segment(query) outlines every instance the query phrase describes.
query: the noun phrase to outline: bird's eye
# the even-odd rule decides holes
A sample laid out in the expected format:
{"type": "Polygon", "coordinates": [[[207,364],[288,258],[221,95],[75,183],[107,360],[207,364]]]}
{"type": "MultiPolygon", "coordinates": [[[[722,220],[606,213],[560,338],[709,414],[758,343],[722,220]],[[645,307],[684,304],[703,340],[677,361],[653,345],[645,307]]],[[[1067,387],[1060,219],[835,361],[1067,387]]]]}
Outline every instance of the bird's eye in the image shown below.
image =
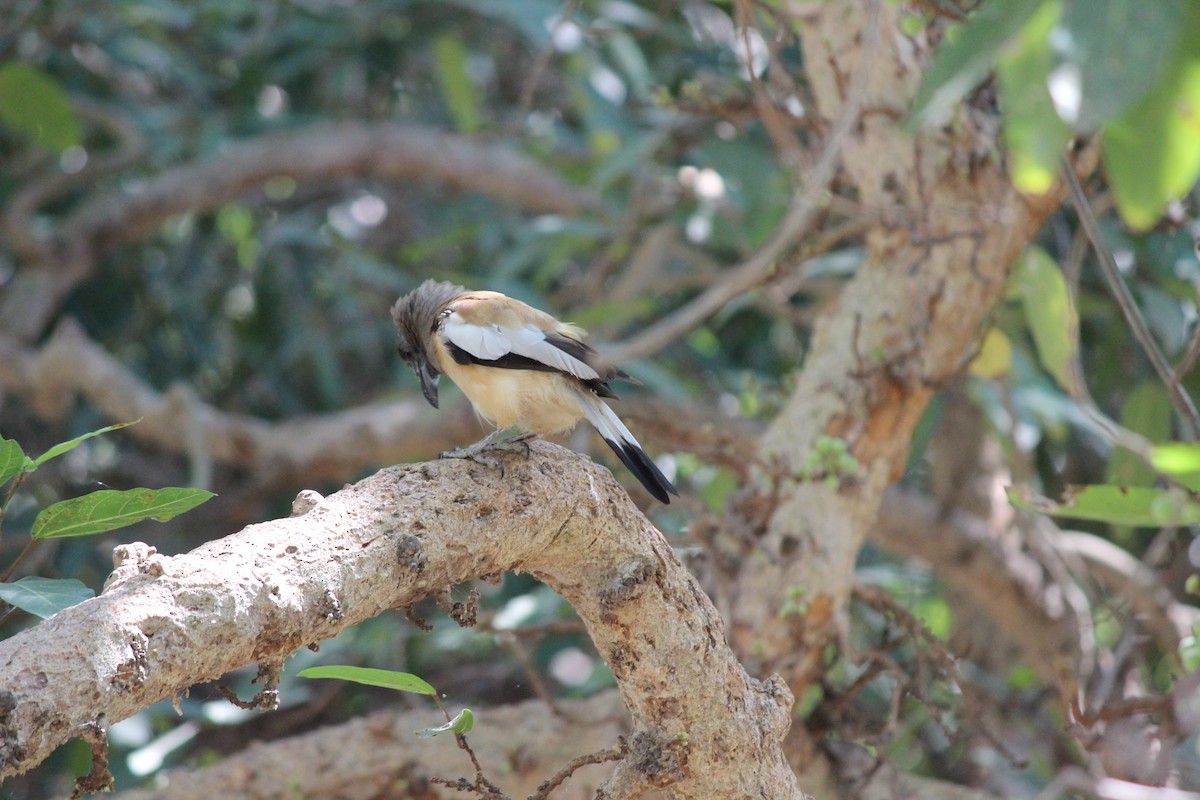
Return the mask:
{"type": "Polygon", "coordinates": [[[404,345],[402,344],[397,345],[397,350],[401,358],[406,361],[410,361],[412,357],[412,350],[404,345]]]}

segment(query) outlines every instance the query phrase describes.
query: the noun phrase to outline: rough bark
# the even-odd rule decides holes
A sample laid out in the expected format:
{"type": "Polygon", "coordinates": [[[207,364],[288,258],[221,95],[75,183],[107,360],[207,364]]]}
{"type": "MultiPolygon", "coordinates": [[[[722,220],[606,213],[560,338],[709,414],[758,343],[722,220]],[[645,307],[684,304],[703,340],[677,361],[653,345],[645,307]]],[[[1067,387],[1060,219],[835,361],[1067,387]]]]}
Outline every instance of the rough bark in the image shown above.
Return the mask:
{"type": "Polygon", "coordinates": [[[532,573],[572,603],[613,674],[633,721],[630,756],[618,764],[601,789],[600,797],[632,797],[657,786],[675,798],[801,797],[780,745],[790,723],[791,693],[776,677],[762,682],[748,676],[727,646],[720,617],[659,532],[637,511],[610,473],[578,455],[539,441],[527,457],[519,453],[504,457],[504,472],[460,460],[392,467],[316,503],[290,518],[261,523],[176,557],[152,556],[123,566],[104,593],[0,644],[0,777],[27,770],[90,723],[110,724],[162,699],[248,663],[279,665],[292,651],[389,608],[406,606],[456,583],[509,570],[532,573]]]}

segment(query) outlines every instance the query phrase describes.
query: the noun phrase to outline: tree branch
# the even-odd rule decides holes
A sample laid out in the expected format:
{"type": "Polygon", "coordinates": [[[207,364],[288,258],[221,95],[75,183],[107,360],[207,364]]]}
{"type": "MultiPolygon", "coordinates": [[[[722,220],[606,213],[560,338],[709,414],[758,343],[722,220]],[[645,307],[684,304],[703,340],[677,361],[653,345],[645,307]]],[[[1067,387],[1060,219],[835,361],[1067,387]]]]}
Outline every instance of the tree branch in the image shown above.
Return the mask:
{"type": "MultiPolygon", "coordinates": [[[[296,797],[384,797],[402,780],[413,796],[462,797],[458,793],[429,786],[429,795],[421,793],[430,778],[456,776],[470,767],[467,757],[443,737],[418,738],[413,732],[430,726],[435,712],[432,706],[424,710],[389,710],[266,743],[257,744],[204,768],[172,770],[162,777],[162,788],[122,792],[115,800],[198,800],[276,797],[284,786],[296,797]]],[[[570,716],[553,714],[540,700],[476,710],[477,724],[469,739],[487,774],[504,778],[505,788],[513,797],[533,794],[543,777],[586,752],[598,752],[614,745],[622,731],[623,710],[615,690],[581,701],[569,701],[570,716]]],[[[592,766],[581,769],[556,789],[553,800],[591,800],[605,770],[592,766]]]]}
{"type": "Polygon", "coordinates": [[[389,608],[405,607],[452,584],[508,570],[529,572],[550,585],[574,606],[611,670],[635,724],[629,755],[609,778],[610,788],[638,783],[683,798],[752,796],[801,797],[780,745],[790,723],[791,693],[776,677],[761,683],[746,674],[726,644],[720,617],[664,539],[634,507],[610,473],[581,456],[546,443],[534,442],[528,455],[504,455],[504,473],[469,462],[446,461],[389,468],[318,502],[292,518],[264,522],[176,557],[153,556],[119,575],[99,597],[72,607],[0,644],[0,777],[26,771],[100,715],[109,723],[247,663],[282,660],[294,650],[389,608]]]}
{"type": "Polygon", "coordinates": [[[418,397],[400,401],[370,403],[335,414],[269,422],[251,416],[228,413],[202,402],[181,386],[160,394],[93,340],[74,322],[66,319],[40,349],[33,350],[0,335],[0,391],[23,398],[44,420],[60,419],[70,412],[75,396],[83,397],[112,423],[143,419],[125,432],[135,440],[169,453],[186,455],[195,462],[211,462],[246,471],[262,487],[340,480],[361,469],[428,456],[476,434],[477,422],[465,405],[437,413],[418,397]]]}
{"type": "MultiPolygon", "coordinates": [[[[390,123],[345,123],[313,126],[302,131],[266,135],[237,143],[209,157],[168,169],[146,180],[96,192],[67,215],[48,242],[30,246],[49,255],[26,263],[0,299],[0,327],[25,341],[37,335],[67,292],[93,271],[99,252],[150,235],[171,217],[186,212],[204,212],[261,189],[267,179],[287,175],[302,184],[352,178],[394,181],[430,180],[464,191],[477,191],[534,213],[576,214],[597,204],[591,194],[568,184],[536,162],[509,148],[460,135],[390,123]]],[[[22,221],[9,219],[5,228],[21,227],[22,221]]],[[[24,207],[21,213],[32,216],[37,207],[24,207]]]]}

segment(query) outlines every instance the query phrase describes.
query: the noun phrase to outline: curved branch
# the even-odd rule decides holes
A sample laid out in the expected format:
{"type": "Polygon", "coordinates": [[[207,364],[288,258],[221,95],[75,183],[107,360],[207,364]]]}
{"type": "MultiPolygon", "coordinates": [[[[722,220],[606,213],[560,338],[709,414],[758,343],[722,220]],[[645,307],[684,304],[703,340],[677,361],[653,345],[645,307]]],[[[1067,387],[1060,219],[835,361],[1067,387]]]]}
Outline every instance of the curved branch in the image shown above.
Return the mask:
{"type": "Polygon", "coordinates": [[[802,796],[780,746],[790,723],[791,694],[777,677],[761,682],[749,677],[729,650],[719,615],[661,535],[635,508],[609,472],[575,453],[535,441],[528,456],[504,455],[504,472],[460,460],[391,467],[297,512],[295,517],[262,523],[175,557],[154,556],[123,568],[100,596],[64,611],[0,644],[0,777],[27,770],[88,724],[114,722],[186,688],[252,662],[279,662],[291,652],[389,608],[406,606],[456,583],[508,570],[533,573],[571,602],[615,677],[634,724],[630,758],[618,764],[599,796],[622,798],[656,786],[679,798],[802,796]]]}
{"type": "MultiPolygon", "coordinates": [[[[65,320],[43,346],[35,351],[0,336],[0,390],[23,397],[43,419],[60,419],[68,413],[77,394],[85,398],[112,423],[143,420],[125,432],[134,439],[166,452],[185,455],[195,463],[218,464],[248,472],[259,486],[277,486],[302,481],[309,484],[341,479],[362,469],[429,456],[475,435],[478,424],[464,403],[455,411],[436,413],[420,398],[367,404],[334,414],[270,422],[252,416],[228,413],[200,401],[182,385],[161,394],[89,337],[76,322],[65,320]]],[[[207,484],[199,475],[193,482],[207,484]]]]}
{"type": "Polygon", "coordinates": [[[166,170],[148,179],[97,192],[73,210],[53,232],[52,245],[40,242],[29,247],[50,254],[27,264],[0,296],[0,326],[25,341],[38,334],[68,291],[90,274],[101,251],[151,234],[171,217],[187,212],[207,211],[257,190],[271,177],[288,176],[302,183],[352,178],[394,181],[431,180],[462,191],[477,191],[534,213],[576,214],[598,203],[588,191],[571,186],[530,158],[501,145],[421,127],[386,123],[342,123],[316,126],[297,132],[271,134],[229,145],[217,154],[166,170]]]}
{"type": "MultiPolygon", "coordinates": [[[[434,718],[432,705],[428,710],[386,711],[251,747],[204,768],[171,770],[161,782],[162,788],[129,791],[117,795],[113,800],[211,800],[215,798],[264,798],[278,796],[283,786],[296,797],[386,797],[402,779],[415,797],[433,797],[437,787],[427,785],[429,778],[456,776],[471,768],[465,754],[442,739],[414,737],[413,731],[429,727],[434,718]]],[[[532,795],[543,777],[582,753],[595,752],[611,746],[622,732],[622,709],[616,692],[606,692],[589,699],[564,703],[570,715],[555,715],[539,700],[476,711],[478,724],[468,738],[487,775],[504,776],[507,791],[513,796],[532,795]],[[520,742],[512,732],[521,731],[520,742]]],[[[604,775],[603,767],[593,766],[580,770],[553,793],[554,800],[590,800],[604,775]]],[[[461,797],[459,793],[446,789],[436,796],[461,797]]]]}

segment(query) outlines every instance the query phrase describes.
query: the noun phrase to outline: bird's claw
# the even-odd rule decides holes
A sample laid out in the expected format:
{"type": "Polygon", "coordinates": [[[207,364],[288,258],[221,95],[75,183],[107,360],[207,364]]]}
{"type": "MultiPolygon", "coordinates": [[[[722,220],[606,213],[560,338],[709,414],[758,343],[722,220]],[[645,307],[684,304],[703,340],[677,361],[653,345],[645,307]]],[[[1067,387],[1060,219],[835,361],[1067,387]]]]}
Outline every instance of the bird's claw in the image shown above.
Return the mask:
{"type": "Polygon", "coordinates": [[[503,464],[498,460],[481,454],[487,450],[508,450],[519,444],[524,450],[527,459],[530,454],[530,447],[528,443],[532,439],[537,438],[538,434],[530,433],[523,433],[502,441],[496,441],[497,433],[493,433],[484,439],[471,445],[441,452],[438,458],[461,458],[471,460],[482,465],[499,468],[503,478],[504,470],[503,464]]]}

